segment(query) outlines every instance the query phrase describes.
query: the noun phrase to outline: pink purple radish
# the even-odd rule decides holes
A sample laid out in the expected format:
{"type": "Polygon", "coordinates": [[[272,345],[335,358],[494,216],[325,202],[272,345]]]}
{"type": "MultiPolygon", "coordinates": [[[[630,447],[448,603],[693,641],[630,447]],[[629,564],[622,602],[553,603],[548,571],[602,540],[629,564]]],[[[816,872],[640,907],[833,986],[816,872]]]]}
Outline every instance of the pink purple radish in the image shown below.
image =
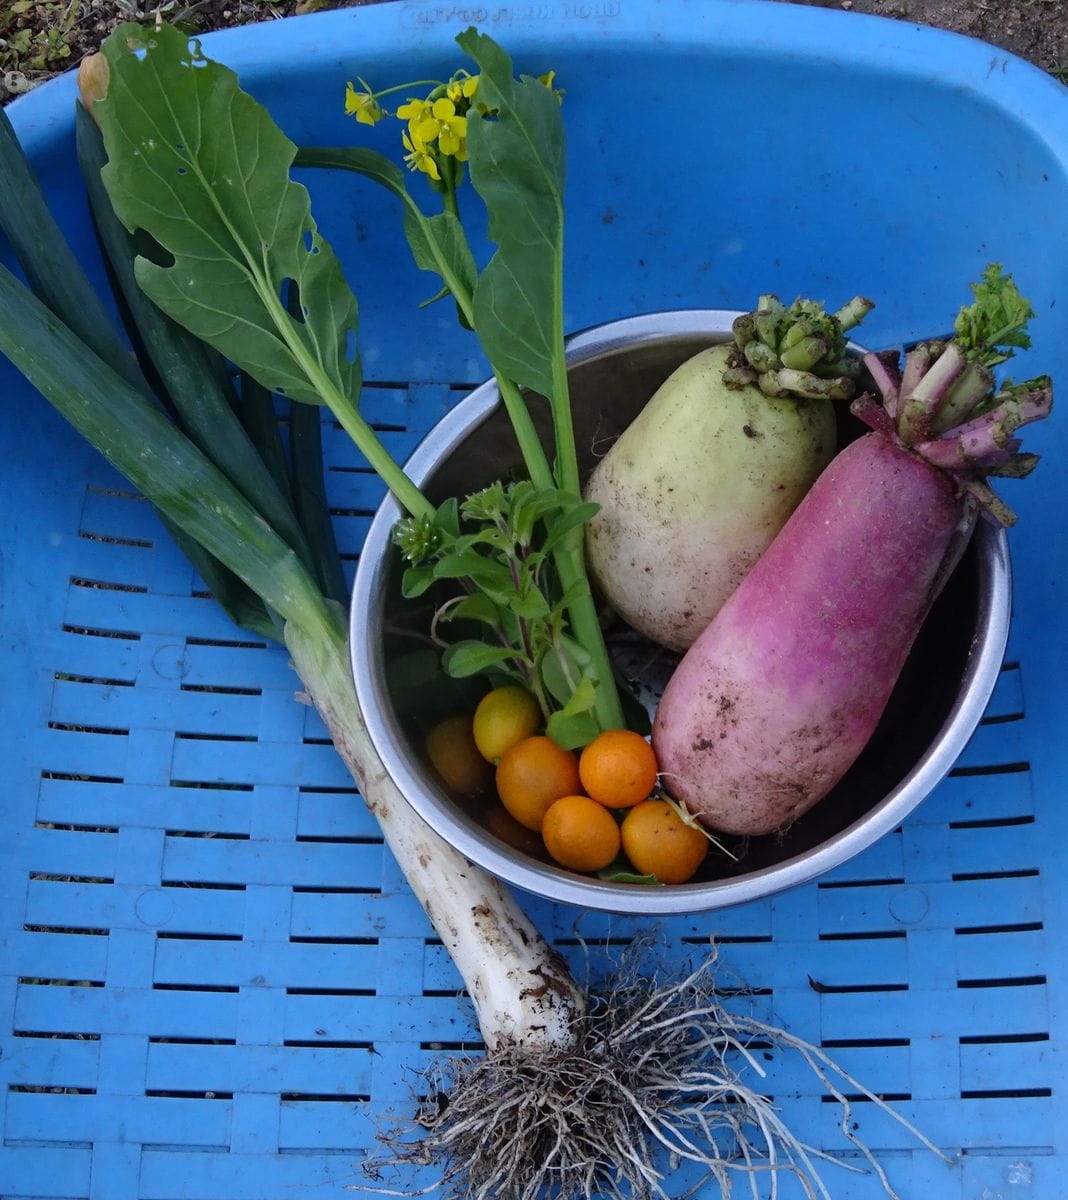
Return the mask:
{"type": "Polygon", "coordinates": [[[1020,452],[1015,428],[1049,414],[1053,396],[1046,378],[995,390],[991,367],[1011,356],[1011,347],[1028,345],[1023,329],[1031,310],[1008,277],[992,265],[974,290],[977,304],[962,310],[953,342],[926,344],[911,351],[900,374],[897,355],[870,355],[866,361],[884,402],[865,394],[851,408],[874,430],[847,446],[832,461],[761,558],[681,661],[660,701],[652,737],[666,788],[709,827],[736,834],[770,834],[789,825],[828,793],[857,758],[874,731],[925,616],[963,543],[959,531],[970,523],[977,505],[1005,524],[1015,519],[985,481],[988,475],[1024,475],[1038,460],[1020,452]]]}

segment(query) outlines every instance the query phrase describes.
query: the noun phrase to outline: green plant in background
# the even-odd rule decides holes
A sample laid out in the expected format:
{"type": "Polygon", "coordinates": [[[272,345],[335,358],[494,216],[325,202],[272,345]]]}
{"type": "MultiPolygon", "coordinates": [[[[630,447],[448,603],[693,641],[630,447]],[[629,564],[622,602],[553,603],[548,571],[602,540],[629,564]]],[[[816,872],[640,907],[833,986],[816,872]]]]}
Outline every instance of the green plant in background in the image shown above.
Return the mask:
{"type": "Polygon", "coordinates": [[[7,93],[12,95],[29,90],[38,79],[66,69],[72,56],[72,36],[76,29],[81,15],[81,0],[14,0],[0,9],[0,98],[7,93]]]}
{"type": "Polygon", "coordinates": [[[101,42],[119,23],[134,21],[148,23],[163,19],[189,33],[268,20],[339,5],[333,0],[179,0],[0,0],[0,103],[4,103],[75,66],[83,56],[96,50],[101,42]]]}

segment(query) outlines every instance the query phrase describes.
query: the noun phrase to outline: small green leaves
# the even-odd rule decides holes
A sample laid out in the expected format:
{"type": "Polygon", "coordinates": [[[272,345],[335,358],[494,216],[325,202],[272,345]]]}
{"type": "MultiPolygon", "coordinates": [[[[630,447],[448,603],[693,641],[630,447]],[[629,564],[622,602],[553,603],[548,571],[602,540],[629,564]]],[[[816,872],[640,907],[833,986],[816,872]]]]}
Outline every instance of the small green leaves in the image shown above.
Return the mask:
{"type": "Polygon", "coordinates": [[[598,877],[602,880],[608,882],[643,885],[659,885],[660,881],[655,875],[647,874],[639,874],[623,865],[613,865],[597,873],[598,877]]]}
{"type": "Polygon", "coordinates": [[[858,367],[847,355],[846,330],[857,324],[873,306],[872,302],[860,296],[855,297],[835,313],[828,313],[820,302],[800,298],[787,308],[775,295],[761,295],[756,310],[738,317],[732,325],[736,351],[724,373],[724,381],[730,388],[756,384],[766,394],[773,397],[790,395],[803,399],[850,399],[855,393],[858,367]]]}
{"type": "Polygon", "coordinates": [[[403,573],[401,591],[408,600],[432,593],[436,607],[430,634],[444,648],[442,668],[455,679],[483,673],[502,674],[526,685],[537,697],[547,721],[547,733],[567,749],[584,745],[601,730],[596,714],[598,675],[587,650],[567,632],[567,614],[576,586],[562,590],[554,569],[551,548],[597,510],[577,496],[555,488],[538,490],[526,479],[507,484],[496,482],[460,502],[446,502],[430,517],[404,519],[395,526],[394,539],[410,564],[403,573]],[[450,646],[442,638],[454,627],[462,636],[450,646]]]}
{"type": "Polygon", "coordinates": [[[558,744],[567,749],[575,749],[585,746],[595,738],[600,730],[594,711],[596,700],[596,690],[592,678],[587,674],[581,680],[564,707],[551,715],[547,724],[547,734],[558,744]]]}
{"type": "Polygon", "coordinates": [[[408,567],[403,573],[401,590],[405,599],[416,599],[430,589],[437,580],[433,568],[429,566],[408,567]]]}
{"type": "Polygon", "coordinates": [[[513,651],[505,647],[494,647],[475,640],[467,640],[448,647],[443,656],[443,665],[448,674],[457,679],[484,673],[495,667],[501,667],[513,658],[513,651]]]}
{"type": "Polygon", "coordinates": [[[993,367],[1013,357],[1015,349],[1028,349],[1032,342],[1025,328],[1034,314],[1030,304],[1020,293],[1011,275],[1003,272],[1001,264],[992,262],[984,269],[980,282],[970,285],[975,301],[972,305],[962,307],[955,321],[955,339],[968,356],[986,367],[993,367]]]}

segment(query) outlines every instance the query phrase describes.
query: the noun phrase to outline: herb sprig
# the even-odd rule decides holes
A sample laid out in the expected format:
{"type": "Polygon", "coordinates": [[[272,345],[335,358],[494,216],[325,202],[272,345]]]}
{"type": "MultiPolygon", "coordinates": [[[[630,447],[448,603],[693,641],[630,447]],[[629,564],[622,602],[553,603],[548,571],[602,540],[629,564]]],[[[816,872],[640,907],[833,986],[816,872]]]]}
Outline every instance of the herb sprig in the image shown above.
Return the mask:
{"type": "Polygon", "coordinates": [[[588,743],[600,729],[591,711],[594,698],[588,653],[568,632],[567,611],[574,597],[561,588],[553,556],[560,544],[596,512],[597,506],[561,489],[538,490],[527,479],[509,483],[497,482],[459,502],[453,499],[442,505],[432,517],[405,518],[395,528],[394,541],[409,564],[402,577],[402,592],[409,600],[425,595],[436,585],[458,585],[460,590],[437,603],[430,634],[443,650],[443,667],[454,679],[495,672],[525,685],[539,701],[550,737],[568,749],[588,743]],[[443,638],[441,626],[461,621],[482,636],[467,635],[450,644],[443,638]]]}

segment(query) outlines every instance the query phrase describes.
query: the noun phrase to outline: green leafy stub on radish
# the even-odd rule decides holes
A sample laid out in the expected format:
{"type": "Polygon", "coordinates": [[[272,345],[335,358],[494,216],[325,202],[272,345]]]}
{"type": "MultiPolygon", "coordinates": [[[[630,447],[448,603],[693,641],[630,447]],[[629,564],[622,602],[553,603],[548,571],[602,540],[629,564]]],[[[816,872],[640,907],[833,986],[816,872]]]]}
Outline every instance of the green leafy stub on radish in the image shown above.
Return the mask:
{"type": "Polygon", "coordinates": [[[593,578],[618,615],[645,636],[673,650],[685,650],[701,632],[762,553],[837,449],[837,424],[833,401],[852,398],[861,363],[848,355],[845,332],[864,316],[872,304],[859,297],[833,315],[811,300],[798,300],[788,308],[772,296],[762,296],[757,310],[740,316],[733,325],[733,341],[704,350],[681,365],[665,382],[596,467],[584,494],[601,507],[587,529],[587,556],[593,578]]]}
{"type": "Polygon", "coordinates": [[[711,828],[742,835],[771,834],[795,821],[832,790],[870,740],[928,610],[966,545],[977,507],[1006,525],[1015,518],[987,484],[988,475],[1027,475],[1038,460],[1021,452],[1015,429],[1049,414],[1052,400],[1049,378],[997,385],[990,370],[1027,344],[1024,326],[1032,310],[1000,268],[992,265],[974,288],[976,303],[962,310],[955,339],[914,346],[901,366],[898,352],[865,356],[883,403],[867,393],[853,402],[852,411],[873,429],[841,451],[818,479],[760,560],[686,655],[666,688],[654,723],[653,744],[670,791],[711,828]]]}

